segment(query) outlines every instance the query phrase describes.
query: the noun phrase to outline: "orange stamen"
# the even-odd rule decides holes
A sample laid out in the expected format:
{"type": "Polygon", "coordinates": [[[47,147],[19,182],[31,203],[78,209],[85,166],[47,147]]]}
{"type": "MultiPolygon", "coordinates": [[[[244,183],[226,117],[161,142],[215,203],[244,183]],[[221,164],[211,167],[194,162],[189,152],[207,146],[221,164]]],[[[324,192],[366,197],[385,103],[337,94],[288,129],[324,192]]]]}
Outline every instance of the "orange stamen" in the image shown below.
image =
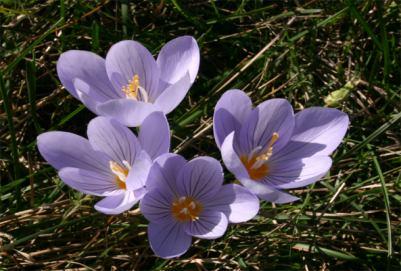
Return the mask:
{"type": "Polygon", "coordinates": [[[171,209],[171,211],[174,217],[180,222],[184,222],[197,220],[199,217],[199,215],[203,209],[202,205],[197,201],[190,197],[180,197],[173,202],[171,209]]]}
{"type": "Polygon", "coordinates": [[[269,169],[267,163],[266,163],[273,153],[273,147],[274,143],[278,140],[279,136],[279,134],[275,132],[274,132],[270,140],[267,145],[267,148],[265,152],[259,155],[253,155],[249,157],[245,155],[240,157],[241,162],[242,162],[246,169],[251,179],[256,180],[260,180],[266,176],[268,175],[269,169]]]}
{"type": "Polygon", "coordinates": [[[253,167],[256,161],[257,161],[257,157],[253,157],[250,159],[249,160],[247,156],[241,156],[240,159],[243,164],[247,170],[249,175],[252,180],[259,180],[266,176],[268,173],[268,166],[265,164],[263,164],[259,167],[255,168],[253,167]]]}
{"type": "Polygon", "coordinates": [[[109,164],[110,169],[113,173],[115,176],[115,178],[116,186],[120,189],[126,190],[126,179],[128,175],[129,171],[130,170],[113,161],[110,161],[109,164]]]}

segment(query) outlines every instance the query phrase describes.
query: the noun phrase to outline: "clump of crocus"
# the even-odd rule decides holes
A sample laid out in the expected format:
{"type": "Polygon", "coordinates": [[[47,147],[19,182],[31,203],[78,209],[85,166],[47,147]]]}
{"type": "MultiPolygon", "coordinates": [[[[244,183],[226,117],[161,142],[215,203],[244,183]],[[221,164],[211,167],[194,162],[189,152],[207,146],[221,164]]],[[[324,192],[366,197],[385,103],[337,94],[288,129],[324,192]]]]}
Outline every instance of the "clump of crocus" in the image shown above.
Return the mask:
{"type": "Polygon", "coordinates": [[[223,173],[220,163],[211,157],[199,157],[187,162],[183,157],[173,154],[166,154],[159,157],[153,165],[150,171],[147,183],[148,192],[140,202],[141,213],[150,221],[148,228],[148,237],[152,248],[156,255],[165,258],[180,256],[188,250],[191,244],[192,236],[204,239],[216,239],[225,233],[228,223],[237,223],[246,221],[254,217],[259,209],[259,201],[257,197],[241,186],[234,184],[223,185],[223,173]]]}
{"type": "Polygon", "coordinates": [[[95,114],[114,118],[128,126],[139,126],[148,115],[155,111],[161,111],[168,115],[183,99],[197,76],[200,58],[198,45],[195,39],[189,36],[182,36],[168,42],[161,50],[156,61],[148,50],[138,42],[130,40],[121,41],[113,45],[108,52],[105,59],[89,51],[71,50],[62,54],[57,63],[57,73],[63,85],[73,96],[81,101],[95,114]]]}
{"type": "Polygon", "coordinates": [[[42,133],[37,139],[39,151],[46,161],[59,171],[59,175],[63,182],[82,193],[106,197],[95,204],[95,208],[100,212],[108,214],[118,214],[129,209],[146,194],[145,184],[149,171],[154,159],[170,150],[170,134],[168,122],[164,114],[160,112],[154,112],[145,118],[139,132],[138,138],[126,127],[115,120],[105,117],[98,117],[89,122],[87,134],[89,139],[70,133],[57,131],[42,133]]]}
{"type": "Polygon", "coordinates": [[[243,185],[262,199],[277,203],[285,203],[299,199],[280,190],[302,187],[317,181],[327,173],[333,162],[329,156],[341,142],[346,132],[349,122],[348,115],[336,109],[319,107],[314,107],[303,110],[294,115],[291,105],[284,99],[269,99],[252,109],[252,102],[246,94],[239,90],[229,90],[222,96],[215,107],[214,118],[214,134],[216,142],[221,151],[222,157],[226,166],[243,185]]]}

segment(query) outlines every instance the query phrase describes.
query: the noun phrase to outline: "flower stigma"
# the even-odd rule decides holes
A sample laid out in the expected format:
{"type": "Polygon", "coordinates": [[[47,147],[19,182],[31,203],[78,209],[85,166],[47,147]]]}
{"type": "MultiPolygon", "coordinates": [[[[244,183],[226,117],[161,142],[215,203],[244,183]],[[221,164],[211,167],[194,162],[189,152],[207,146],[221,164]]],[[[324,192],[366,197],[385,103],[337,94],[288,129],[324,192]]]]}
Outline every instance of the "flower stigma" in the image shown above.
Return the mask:
{"type": "Polygon", "coordinates": [[[115,178],[116,186],[120,189],[126,190],[126,179],[131,168],[131,167],[128,162],[124,160],[123,162],[124,166],[122,166],[119,164],[113,161],[110,161],[109,164],[110,169],[113,173],[115,176],[115,178]]]}
{"type": "Polygon", "coordinates": [[[127,98],[132,99],[136,101],[141,100],[145,102],[149,101],[148,100],[148,95],[146,91],[143,87],[140,86],[140,82],[139,75],[135,74],[128,84],[122,87],[122,92],[125,94],[127,98]]]}
{"type": "Polygon", "coordinates": [[[239,158],[245,167],[251,179],[256,181],[261,179],[267,176],[269,171],[268,167],[267,162],[273,153],[273,146],[275,142],[279,139],[279,134],[276,132],[274,132],[269,142],[268,142],[266,150],[260,154],[256,155],[263,147],[258,146],[248,155],[244,155],[239,158]]]}
{"type": "Polygon", "coordinates": [[[172,203],[171,211],[174,217],[180,222],[194,221],[198,219],[199,219],[199,215],[203,209],[202,205],[191,197],[190,197],[183,196],[173,201],[175,202],[172,203]]]}

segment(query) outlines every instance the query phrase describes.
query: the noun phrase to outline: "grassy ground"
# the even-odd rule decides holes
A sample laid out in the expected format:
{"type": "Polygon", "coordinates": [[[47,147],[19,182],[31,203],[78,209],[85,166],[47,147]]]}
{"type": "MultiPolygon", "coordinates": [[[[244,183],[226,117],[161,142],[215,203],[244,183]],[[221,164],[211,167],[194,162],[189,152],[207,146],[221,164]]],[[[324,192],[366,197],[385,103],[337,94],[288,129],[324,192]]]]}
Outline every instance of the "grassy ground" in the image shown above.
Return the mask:
{"type": "MultiPolygon", "coordinates": [[[[59,269],[90,270],[322,270],[399,270],[401,242],[401,65],[400,2],[395,0],[337,1],[182,1],[116,1],[50,0],[44,1],[0,0],[0,69],[1,108],[0,113],[0,181],[0,270],[55,270],[59,269]],[[265,202],[258,217],[247,223],[231,227],[223,238],[213,241],[196,240],[189,252],[179,259],[165,261],[155,257],[149,247],[146,234],[146,221],[137,210],[111,217],[97,213],[93,208],[94,198],[80,194],[62,184],[54,171],[38,154],[34,139],[39,133],[54,129],[85,134],[87,122],[94,116],[62,88],[55,71],[58,56],[69,48],[90,50],[104,56],[110,46],[121,39],[137,39],[156,54],[166,41],[183,34],[195,35],[201,48],[201,66],[199,75],[187,98],[169,117],[173,135],[172,149],[188,158],[198,155],[209,155],[221,159],[212,137],[212,117],[214,105],[223,92],[231,88],[240,88],[248,92],[256,103],[272,97],[286,97],[297,110],[311,106],[336,106],[350,115],[351,125],[343,144],[334,155],[334,164],[329,175],[315,185],[291,192],[303,199],[292,204],[274,206],[265,202]]],[[[233,177],[227,172],[226,181],[232,181],[233,177]]]]}

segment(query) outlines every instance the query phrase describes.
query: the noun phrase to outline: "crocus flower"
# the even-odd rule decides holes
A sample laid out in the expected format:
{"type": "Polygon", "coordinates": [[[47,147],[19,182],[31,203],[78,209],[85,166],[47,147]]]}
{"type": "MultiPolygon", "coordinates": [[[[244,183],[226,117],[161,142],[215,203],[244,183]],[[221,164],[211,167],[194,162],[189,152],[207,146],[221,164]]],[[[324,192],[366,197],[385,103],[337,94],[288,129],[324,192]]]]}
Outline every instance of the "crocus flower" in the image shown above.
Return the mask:
{"type": "Polygon", "coordinates": [[[259,201],[257,197],[241,186],[234,184],[223,185],[223,173],[220,163],[211,157],[199,157],[187,162],[183,157],[173,154],[166,154],[159,157],[152,166],[147,182],[148,193],[143,198],[140,203],[141,212],[150,222],[148,228],[148,236],[152,250],[160,257],[169,258],[180,256],[190,248],[192,236],[204,239],[215,239],[222,236],[226,230],[228,223],[237,223],[246,221],[254,217],[259,209],[259,201]]]}
{"type": "Polygon", "coordinates": [[[239,90],[229,90],[222,96],[215,107],[214,120],[214,134],[216,142],[221,151],[222,157],[226,166],[244,186],[248,188],[262,199],[277,203],[285,203],[299,199],[282,191],[282,189],[298,188],[315,182],[325,175],[333,162],[329,156],[341,142],[346,132],[349,122],[348,115],[338,110],[330,108],[312,107],[301,111],[294,115],[291,105],[284,99],[272,99],[259,104],[256,108],[252,108],[252,103],[249,97],[243,92],[239,90]]]}
{"type": "Polygon", "coordinates": [[[89,51],[73,50],[62,53],[57,63],[57,71],[59,78],[64,86],[73,96],[81,101],[93,112],[98,115],[111,117],[116,119],[127,126],[139,126],[150,113],[156,111],[161,111],[168,115],[183,99],[197,76],[200,58],[198,45],[195,39],[189,36],[182,36],[168,42],[161,50],[156,61],[148,50],[138,42],[131,40],[120,41],[112,46],[108,52],[105,59],[89,51]]]}
{"type": "Polygon", "coordinates": [[[37,142],[40,153],[53,167],[59,170],[58,174],[62,181],[71,187],[85,194],[105,197],[95,204],[95,209],[106,214],[118,214],[131,208],[146,193],[145,182],[154,159],[163,154],[168,152],[170,143],[170,133],[167,120],[162,112],[153,112],[145,119],[140,129],[138,138],[126,127],[117,121],[106,117],[97,117],[89,122],[87,133],[88,139],[71,133],[56,131],[44,133],[38,136],[37,142]]]}

